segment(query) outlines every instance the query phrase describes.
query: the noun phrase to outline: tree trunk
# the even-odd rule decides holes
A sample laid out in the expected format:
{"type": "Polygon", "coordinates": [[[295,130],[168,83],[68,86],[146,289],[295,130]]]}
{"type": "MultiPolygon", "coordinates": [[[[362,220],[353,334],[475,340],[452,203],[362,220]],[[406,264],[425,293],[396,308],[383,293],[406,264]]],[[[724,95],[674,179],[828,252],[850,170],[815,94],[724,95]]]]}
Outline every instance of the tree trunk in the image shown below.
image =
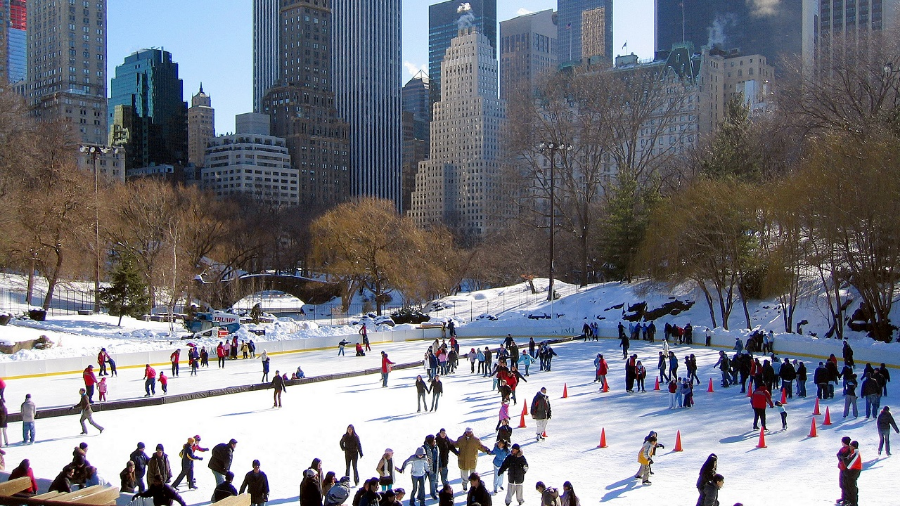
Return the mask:
{"type": "Polygon", "coordinates": [[[702,280],[695,280],[698,286],[701,290],[707,303],[713,328],[717,327],[715,313],[713,304],[713,300],[705,284],[702,280]]]}
{"type": "Polygon", "coordinates": [[[49,310],[52,301],[53,295],[61,270],[63,259],[60,249],[54,249],[57,259],[55,265],[51,272],[53,273],[48,278],[48,289],[42,306],[44,310],[49,310]]]}

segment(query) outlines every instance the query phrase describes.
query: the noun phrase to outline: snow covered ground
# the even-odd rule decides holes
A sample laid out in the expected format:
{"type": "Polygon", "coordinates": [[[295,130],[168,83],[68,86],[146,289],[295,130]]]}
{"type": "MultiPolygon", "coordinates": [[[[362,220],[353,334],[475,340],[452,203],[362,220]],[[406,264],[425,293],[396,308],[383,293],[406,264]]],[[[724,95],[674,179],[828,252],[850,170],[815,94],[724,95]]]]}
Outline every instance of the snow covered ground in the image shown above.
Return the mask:
{"type": "MultiPolygon", "coordinates": [[[[841,417],[841,395],[826,403],[836,424],[822,428],[822,416],[816,417],[819,437],[808,438],[814,397],[788,402],[789,429],[781,432],[774,410],[769,410],[768,448],[757,449],[758,432],[751,430],[752,414],[747,398],[734,387],[706,393],[707,378],[719,378],[713,365],[717,350],[700,347],[673,347],[679,358],[690,352],[697,356],[702,384],[695,392],[695,408],[668,410],[668,394],[653,392],[625,394],[621,354],[614,340],[558,345],[552,373],[532,370],[527,382],[519,387],[519,403],[511,409],[517,427],[522,407],[542,385],[548,389],[554,411],[545,442],[534,442],[534,421],[526,417],[527,429],[514,429],[513,440],[521,445],[530,467],[526,479],[526,504],[539,504],[533,485],[538,479],[557,487],[569,479],[583,503],[693,505],[696,501],[695,483],[699,468],[710,452],[719,455],[719,471],[727,478],[720,494],[721,504],[765,505],[769,504],[828,505],[839,495],[835,454],[844,434],[860,441],[865,468],[860,479],[861,505],[896,505],[900,490],[896,477],[899,457],[877,458],[875,421],[841,417]],[[636,458],[644,436],[655,429],[666,447],[655,457],[653,485],[644,487],[633,477],[638,467],[636,458]],[[592,358],[602,352],[611,364],[611,392],[600,393],[594,380],[592,358]],[[684,452],[673,452],[676,430],[681,432],[684,452]],[[602,428],[606,431],[608,448],[597,449],[602,428]],[[560,398],[565,384],[569,398],[560,398]]],[[[426,437],[444,427],[453,438],[469,427],[491,447],[500,401],[489,380],[468,373],[467,364],[455,374],[444,378],[445,394],[436,413],[416,413],[413,380],[422,369],[393,371],[388,388],[381,388],[378,375],[290,387],[284,396],[282,409],[273,409],[269,390],[151,407],[95,413],[95,421],[107,428],[102,435],[79,436],[78,416],[38,420],[36,445],[19,446],[21,423],[12,423],[8,432],[14,445],[6,449],[7,470],[28,457],[37,475],[51,480],[71,458],[71,449],[83,440],[89,444],[88,459],[113,483],[138,440],[151,449],[162,442],[177,474],[179,448],[192,435],[200,434],[208,447],[232,438],[238,439],[233,468],[239,479],[258,458],[271,483],[270,503],[296,502],[302,471],[315,456],[324,460],[323,469],[343,474],[343,456],[337,444],[348,423],[356,425],[365,455],[360,464],[361,477],[374,476],[377,461],[386,447],[393,448],[398,466],[426,437]]],[[[366,358],[336,357],[336,349],[273,357],[272,369],[291,369],[299,362],[309,374],[374,366],[382,348],[397,362],[420,357],[426,342],[379,346],[366,358]]],[[[16,411],[26,392],[31,392],[39,406],[77,402],[78,375],[11,380],[5,393],[11,411],[16,411]]],[[[184,375],[169,384],[172,392],[244,383],[259,379],[259,362],[229,362],[223,372],[213,365],[194,379],[184,375]]],[[[133,396],[141,390],[140,370],[128,369],[112,380],[111,398],[133,396]]],[[[189,505],[207,503],[214,481],[203,460],[195,467],[200,490],[183,494],[189,505]]],[[[660,345],[638,342],[632,347],[653,374],[660,345]]],[[[479,458],[478,470],[489,484],[493,473],[489,456],[479,458]]],[[[458,495],[461,489],[455,460],[451,459],[450,475],[458,495]]],[[[882,405],[897,405],[896,385],[891,385],[882,405]]],[[[410,491],[410,477],[398,474],[398,485],[410,491]]],[[[486,342],[463,340],[463,350],[486,342]]],[[[456,503],[465,504],[465,496],[459,494],[456,503]]]]}

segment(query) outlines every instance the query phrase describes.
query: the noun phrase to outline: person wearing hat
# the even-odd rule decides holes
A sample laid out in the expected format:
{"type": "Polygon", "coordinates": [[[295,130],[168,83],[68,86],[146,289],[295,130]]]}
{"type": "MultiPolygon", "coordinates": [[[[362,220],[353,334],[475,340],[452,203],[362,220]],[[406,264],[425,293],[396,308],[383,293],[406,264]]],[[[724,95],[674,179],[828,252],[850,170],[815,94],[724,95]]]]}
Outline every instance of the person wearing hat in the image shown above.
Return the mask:
{"type": "Polygon", "coordinates": [[[235,496],[237,495],[237,491],[233,484],[234,475],[231,471],[227,471],[224,476],[225,477],[225,481],[215,487],[211,500],[214,503],[228,497],[235,496]]]}
{"type": "Polygon", "coordinates": [[[482,506],[492,506],[492,501],[491,496],[477,472],[473,472],[468,477],[468,482],[471,487],[467,495],[467,506],[473,506],[474,504],[478,504],[482,506]]]}
{"type": "Polygon", "coordinates": [[[189,437],[179,454],[181,458],[181,472],[176,478],[172,486],[177,490],[182,480],[186,478],[188,483],[189,489],[196,489],[193,473],[194,465],[194,460],[203,460],[203,458],[195,455],[193,448],[196,439],[189,437]]]}
{"type": "Polygon", "coordinates": [[[251,496],[250,501],[252,506],[264,506],[268,499],[268,495],[270,491],[266,474],[260,470],[261,465],[259,460],[252,460],[252,470],[246,474],[238,492],[242,495],[246,490],[251,496]]]}
{"type": "Polygon", "coordinates": [[[410,506],[415,506],[415,502],[418,497],[419,502],[419,506],[424,506],[425,502],[425,480],[428,467],[428,461],[424,447],[418,447],[413,455],[407,458],[398,470],[402,474],[409,463],[411,469],[412,489],[410,501],[410,506]]]}
{"type": "Polygon", "coordinates": [[[536,422],[536,441],[540,441],[544,439],[544,435],[547,425],[552,414],[549,398],[546,393],[546,388],[542,387],[532,400],[531,407],[531,416],[536,422]]]}
{"type": "Polygon", "coordinates": [[[319,486],[318,474],[316,470],[312,469],[306,469],[303,473],[303,478],[300,485],[300,506],[318,506],[322,504],[322,495],[319,486]]]}
{"type": "Polygon", "coordinates": [[[491,450],[481,443],[480,439],[475,436],[471,427],[467,427],[463,435],[454,443],[458,451],[458,462],[463,490],[467,490],[467,481],[469,476],[476,472],[477,460],[479,451],[489,453],[491,450]]]}
{"type": "Polygon", "coordinates": [[[165,483],[162,475],[156,474],[152,474],[152,480],[150,485],[146,491],[134,495],[131,500],[133,502],[139,497],[152,497],[154,506],[171,506],[172,502],[176,501],[182,506],[187,506],[185,502],[174,488],[165,483]]]}
{"type": "Polygon", "coordinates": [[[839,504],[845,504],[847,495],[845,488],[845,483],[846,465],[844,459],[849,453],[851,449],[850,445],[851,441],[851,437],[845,436],[841,438],[842,445],[836,455],[838,460],[839,476],[839,486],[841,490],[841,497],[836,502],[839,504]]]}
{"type": "Polygon", "coordinates": [[[94,392],[95,387],[94,385],[98,383],[98,379],[93,371],[93,365],[88,365],[83,372],[83,378],[88,399],[90,403],[93,403],[92,397],[94,392]]]}
{"type": "Polygon", "coordinates": [[[30,392],[25,397],[25,401],[22,403],[20,412],[21,416],[23,432],[23,444],[33,444],[35,439],[35,422],[36,408],[35,404],[32,400],[30,392]]]}
{"type": "Polygon", "coordinates": [[[217,486],[224,481],[225,473],[230,470],[233,457],[233,453],[237,443],[236,439],[232,439],[227,443],[220,443],[213,447],[211,457],[207,467],[213,472],[217,486]]]}
{"type": "Polygon", "coordinates": [[[149,464],[149,458],[145,452],[145,444],[142,442],[138,442],[135,450],[130,454],[129,459],[134,465],[134,470],[136,482],[139,491],[141,492],[145,491],[145,487],[143,479],[146,473],[148,462],[149,464]]]}
{"type": "Polygon", "coordinates": [[[171,480],[172,474],[168,455],[164,453],[164,448],[162,444],[157,444],[155,453],[150,458],[147,467],[148,475],[152,477],[160,476],[162,483],[167,483],[171,480]]]}
{"type": "Polygon", "coordinates": [[[505,500],[506,506],[510,506],[514,493],[520,506],[524,503],[523,492],[523,486],[525,475],[528,469],[528,463],[518,444],[513,444],[508,455],[496,472],[499,476],[508,471],[508,488],[505,500]]]}
{"type": "Polygon", "coordinates": [[[653,462],[652,458],[655,452],[655,449],[657,445],[657,439],[655,435],[647,437],[638,455],[638,461],[641,465],[639,472],[639,475],[642,480],[642,484],[647,485],[652,484],[649,480],[650,468],[653,462]]]}
{"type": "Polygon", "coordinates": [[[393,456],[393,450],[390,448],[386,448],[382,457],[376,467],[376,470],[379,475],[379,482],[382,492],[392,489],[394,481],[394,472],[397,468],[394,466],[392,458],[393,456]]]}
{"type": "Polygon", "coordinates": [[[893,428],[895,432],[900,433],[888,406],[884,406],[877,418],[876,424],[879,435],[879,440],[878,455],[881,456],[883,447],[886,451],[888,456],[891,456],[890,443],[890,429],[893,428]]]}
{"type": "Polygon", "coordinates": [[[81,388],[79,392],[81,396],[80,402],[73,407],[73,409],[81,409],[80,423],[82,428],[81,434],[87,434],[86,421],[99,430],[102,435],[104,428],[93,421],[91,403],[85,389],[81,388]]]}
{"type": "Polygon", "coordinates": [[[850,444],[848,450],[842,459],[845,466],[843,487],[845,499],[842,506],[858,506],[858,481],[862,468],[862,462],[859,450],[859,442],[854,440],[850,444]]]}

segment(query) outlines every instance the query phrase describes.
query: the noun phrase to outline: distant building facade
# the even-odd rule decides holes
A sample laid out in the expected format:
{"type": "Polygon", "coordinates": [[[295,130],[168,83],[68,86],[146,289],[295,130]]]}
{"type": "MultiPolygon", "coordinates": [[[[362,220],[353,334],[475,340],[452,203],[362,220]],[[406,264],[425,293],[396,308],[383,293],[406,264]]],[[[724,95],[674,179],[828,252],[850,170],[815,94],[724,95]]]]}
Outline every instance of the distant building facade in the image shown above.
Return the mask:
{"type": "Polygon", "coordinates": [[[427,159],[429,153],[430,121],[429,82],[428,77],[421,70],[417,75],[408,81],[402,90],[403,113],[402,118],[403,133],[402,192],[402,210],[410,211],[412,203],[411,198],[415,185],[415,177],[418,171],[419,163],[427,159]]]}
{"type": "Polygon", "coordinates": [[[0,0],[0,83],[18,83],[24,81],[27,77],[27,8],[25,0],[0,0]]]}
{"type": "Polygon", "coordinates": [[[210,96],[205,93],[201,82],[199,92],[192,97],[191,106],[188,110],[188,161],[196,167],[204,167],[206,147],[208,141],[215,136],[215,112],[212,106],[210,96]]]}
{"type": "Polygon", "coordinates": [[[558,62],[562,65],[578,65],[582,60],[597,57],[607,65],[611,65],[613,56],[613,0],[558,0],[557,5],[558,18],[557,53],[558,62]]]}
{"type": "Polygon", "coordinates": [[[239,195],[250,196],[260,203],[277,206],[290,206],[299,204],[299,172],[291,166],[291,159],[284,139],[266,135],[244,134],[234,134],[210,139],[206,153],[207,165],[201,169],[201,186],[213,192],[220,198],[239,195]]]}
{"type": "Polygon", "coordinates": [[[399,212],[401,205],[402,148],[401,101],[402,72],[401,39],[401,0],[333,0],[333,20],[330,39],[333,72],[331,82],[339,116],[349,127],[349,162],[350,192],[355,197],[368,196],[392,200],[399,212]]]}
{"type": "Polygon", "coordinates": [[[832,39],[848,39],[857,43],[867,43],[870,35],[900,27],[900,0],[802,0],[804,21],[803,30],[803,57],[804,65],[809,65],[823,58],[830,58],[834,49],[832,39]]]}
{"type": "Polygon", "coordinates": [[[552,10],[523,15],[500,23],[500,99],[510,100],[510,93],[519,90],[528,93],[538,86],[539,77],[555,72],[557,68],[557,34],[556,15],[552,10]]]}
{"type": "Polygon", "coordinates": [[[506,112],[505,102],[498,98],[498,64],[488,38],[473,28],[463,28],[452,42],[442,63],[443,87],[440,101],[434,104],[430,138],[430,159],[420,164],[412,199],[412,209],[409,214],[418,225],[425,227],[443,223],[469,243],[478,242],[502,227],[511,216],[513,208],[501,172],[501,132],[506,112]]]}
{"type": "Polygon", "coordinates": [[[279,42],[280,0],[253,0],[253,112],[258,113],[262,111],[263,99],[266,93],[275,83],[279,78],[279,58],[280,46],[279,42]]]}
{"type": "Polygon", "coordinates": [[[269,136],[271,131],[270,124],[270,119],[268,115],[260,113],[244,113],[235,116],[235,134],[251,134],[269,136]]]}
{"type": "Polygon", "coordinates": [[[285,140],[291,159],[292,167],[299,172],[298,196],[301,205],[325,210],[344,201],[350,196],[350,143],[347,123],[338,116],[332,89],[332,56],[331,52],[332,4],[330,0],[282,0],[280,13],[279,58],[280,76],[275,85],[268,90],[263,100],[263,112],[270,117],[272,134],[285,140]]]}
{"type": "Polygon", "coordinates": [[[94,0],[75,3],[66,1],[26,0],[27,48],[27,99],[33,116],[39,121],[69,121],[84,144],[103,145],[107,143],[107,81],[106,76],[107,54],[107,0],[94,0]]]}
{"type": "Polygon", "coordinates": [[[441,99],[441,85],[442,79],[441,66],[446,52],[461,28],[470,26],[475,28],[487,38],[492,49],[493,58],[497,57],[497,0],[448,0],[429,6],[429,62],[428,73],[430,81],[430,101],[432,105],[441,99]]]}
{"type": "Polygon", "coordinates": [[[165,164],[184,167],[188,161],[188,142],[187,103],[183,101],[183,82],[178,76],[178,64],[173,61],[171,53],[158,49],[144,49],[129,55],[122,64],[116,67],[115,76],[111,82],[109,144],[126,148],[126,170],[165,164]]]}

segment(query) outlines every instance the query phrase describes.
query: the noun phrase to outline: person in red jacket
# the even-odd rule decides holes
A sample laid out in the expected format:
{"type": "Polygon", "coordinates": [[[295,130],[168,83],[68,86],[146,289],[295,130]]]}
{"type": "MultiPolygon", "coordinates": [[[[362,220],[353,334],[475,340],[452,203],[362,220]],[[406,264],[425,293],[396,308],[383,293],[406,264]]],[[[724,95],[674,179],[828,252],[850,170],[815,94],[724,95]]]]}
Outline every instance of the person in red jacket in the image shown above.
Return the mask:
{"type": "Polygon", "coordinates": [[[164,371],[160,371],[159,376],[159,382],[164,395],[168,393],[167,392],[168,377],[165,376],[164,371]]]}
{"type": "Polygon", "coordinates": [[[23,477],[28,477],[31,481],[31,487],[21,491],[21,494],[30,495],[37,494],[38,488],[32,469],[30,467],[30,461],[27,459],[23,459],[19,465],[12,472],[9,477],[9,481],[23,477]]]}
{"type": "Polygon", "coordinates": [[[98,364],[100,369],[99,376],[104,376],[108,375],[107,369],[106,365],[108,356],[105,348],[101,348],[100,352],[98,354],[97,358],[98,364]]]}
{"type": "Polygon", "coordinates": [[[600,391],[602,392],[604,388],[608,388],[606,377],[608,373],[609,367],[607,362],[604,358],[602,354],[598,354],[597,360],[596,376],[597,380],[601,383],[600,391]]]}
{"type": "Polygon", "coordinates": [[[83,372],[83,377],[85,385],[85,388],[89,402],[93,403],[92,397],[95,389],[94,385],[98,382],[98,380],[93,371],[93,365],[88,365],[86,369],[83,372]]]}
{"type": "Polygon", "coordinates": [[[145,373],[144,377],[146,394],[145,397],[150,397],[151,395],[155,395],[156,373],[155,369],[150,366],[150,364],[146,364],[145,369],[145,373]]]}
{"type": "Polygon", "coordinates": [[[222,344],[221,340],[216,349],[217,359],[218,357],[218,363],[220,368],[224,368],[225,363],[226,353],[223,343],[222,344]]]}
{"type": "Polygon", "coordinates": [[[751,405],[754,411],[754,415],[753,430],[759,430],[758,421],[761,420],[762,429],[766,431],[766,406],[774,408],[773,400],[770,393],[763,383],[756,388],[751,397],[751,405]]]}
{"type": "Polygon", "coordinates": [[[386,352],[382,351],[381,353],[382,357],[381,373],[382,377],[382,386],[387,388],[388,375],[391,371],[391,367],[395,362],[390,361],[386,352]]]}
{"type": "Polygon", "coordinates": [[[171,376],[175,377],[179,376],[180,349],[177,349],[170,355],[171,369],[171,376]]]}

